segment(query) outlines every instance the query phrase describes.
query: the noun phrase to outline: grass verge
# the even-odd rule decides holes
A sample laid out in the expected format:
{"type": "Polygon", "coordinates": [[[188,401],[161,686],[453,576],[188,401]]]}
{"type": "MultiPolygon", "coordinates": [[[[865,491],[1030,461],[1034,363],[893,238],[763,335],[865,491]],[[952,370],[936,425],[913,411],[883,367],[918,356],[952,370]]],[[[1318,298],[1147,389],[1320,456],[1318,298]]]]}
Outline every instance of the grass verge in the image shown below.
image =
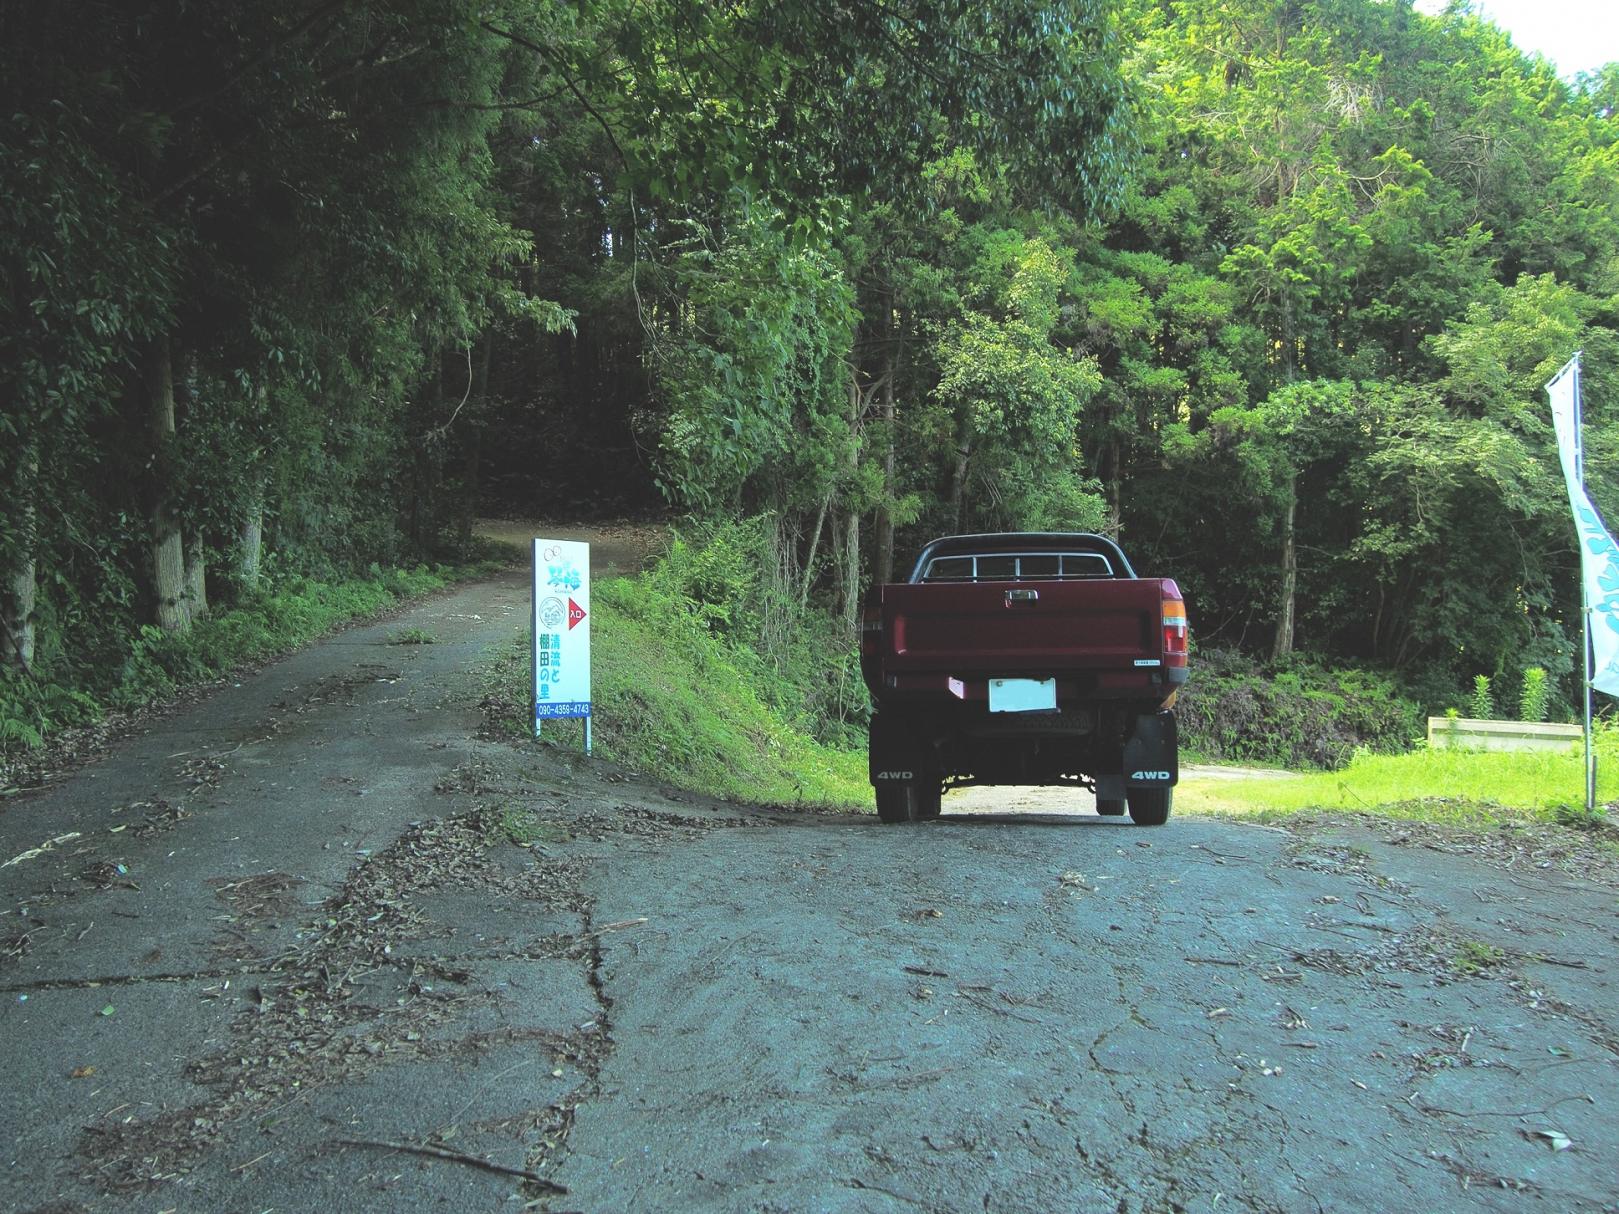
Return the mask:
{"type": "MultiPolygon", "coordinates": [[[[1403,755],[1359,754],[1342,770],[1271,778],[1225,779],[1195,776],[1183,780],[1176,793],[1177,808],[1187,812],[1214,812],[1269,819],[1315,810],[1365,812],[1398,819],[1472,825],[1528,819],[1576,824],[1583,818],[1583,758],[1580,752],[1492,752],[1426,749],[1403,755]]],[[[1598,734],[1598,805],[1619,801],[1619,734],[1604,730],[1598,734]]]]}
{"type": "MultiPolygon", "coordinates": [[[[867,806],[870,799],[865,753],[824,745],[788,722],[754,683],[759,676],[732,661],[723,642],[658,593],[645,579],[613,579],[594,586],[592,619],[593,744],[597,754],[695,793],[775,805],[867,806]]],[[[487,669],[485,707],[492,729],[503,736],[532,736],[532,707],[528,699],[530,653],[526,637],[501,650],[487,669]]],[[[582,745],[581,721],[546,722],[543,737],[573,748],[582,745]]]]}
{"type": "Polygon", "coordinates": [[[385,569],[374,565],[366,576],[333,583],[293,576],[271,590],[246,594],[228,609],[200,619],[185,633],[167,633],[153,626],[141,626],[112,660],[40,667],[30,674],[0,670],[0,791],[16,766],[51,765],[50,750],[70,731],[99,725],[112,713],[129,713],[170,699],[187,688],[215,679],[230,671],[297,648],[347,622],[381,613],[408,599],[441,589],[458,580],[485,574],[510,563],[502,552],[468,565],[385,569]]]}

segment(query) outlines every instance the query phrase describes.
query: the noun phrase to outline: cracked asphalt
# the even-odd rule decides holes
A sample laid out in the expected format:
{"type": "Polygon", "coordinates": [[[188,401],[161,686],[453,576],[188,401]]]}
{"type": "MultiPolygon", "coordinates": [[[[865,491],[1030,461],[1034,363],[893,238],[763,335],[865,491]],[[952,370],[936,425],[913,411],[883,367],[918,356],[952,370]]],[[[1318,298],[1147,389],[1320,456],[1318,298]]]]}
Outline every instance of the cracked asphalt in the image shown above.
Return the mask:
{"type": "Polygon", "coordinates": [[[526,624],[526,583],[517,575],[463,588],[317,644],[173,714],[42,791],[0,802],[0,863],[45,848],[0,869],[1,1207],[12,1210],[1094,1211],[1619,1210],[1619,1018],[1612,979],[1619,924],[1614,870],[1520,843],[1357,820],[1302,820],[1284,829],[1188,816],[1146,831],[1064,800],[982,790],[952,795],[939,823],[884,828],[868,815],[801,812],[707,801],[558,748],[484,738],[477,663],[526,624]],[[390,644],[407,628],[432,633],[435,644],[390,644]]]}

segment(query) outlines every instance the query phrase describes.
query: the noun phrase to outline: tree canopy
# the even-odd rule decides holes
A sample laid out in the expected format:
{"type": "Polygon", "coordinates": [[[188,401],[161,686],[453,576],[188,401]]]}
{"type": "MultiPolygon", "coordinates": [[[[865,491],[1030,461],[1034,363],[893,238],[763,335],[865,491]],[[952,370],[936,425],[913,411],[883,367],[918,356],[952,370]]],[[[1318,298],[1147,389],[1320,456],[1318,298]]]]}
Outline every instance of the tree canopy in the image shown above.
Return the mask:
{"type": "Polygon", "coordinates": [[[1601,506],[1618,507],[1619,64],[1569,83],[1463,4],[1430,18],[1404,0],[948,0],[740,1],[312,0],[296,5],[20,1],[0,11],[0,169],[8,185],[0,238],[0,623],[5,665],[38,673],[119,659],[141,625],[175,629],[266,579],[431,554],[464,545],[476,510],[541,514],[662,505],[704,520],[761,516],[770,534],[767,580],[784,601],[851,620],[863,586],[892,576],[897,553],[939,531],[1022,527],[1111,529],[1141,567],[1181,579],[1202,641],[1390,668],[1436,704],[1473,675],[1543,665],[1570,696],[1577,656],[1577,560],[1541,385],[1578,349],[1585,354],[1590,491],[1601,506]]]}

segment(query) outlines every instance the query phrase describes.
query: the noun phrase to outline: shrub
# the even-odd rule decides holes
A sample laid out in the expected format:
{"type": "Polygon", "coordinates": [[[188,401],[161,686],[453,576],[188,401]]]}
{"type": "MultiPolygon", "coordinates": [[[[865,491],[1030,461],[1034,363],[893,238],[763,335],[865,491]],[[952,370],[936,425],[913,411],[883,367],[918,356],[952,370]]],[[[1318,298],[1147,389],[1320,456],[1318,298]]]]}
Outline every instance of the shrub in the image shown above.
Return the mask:
{"type": "Polygon", "coordinates": [[[1542,722],[1547,718],[1549,692],[1547,671],[1539,667],[1530,667],[1524,671],[1519,706],[1521,720],[1527,722],[1542,722]]]}
{"type": "Polygon", "coordinates": [[[1483,720],[1493,719],[1495,715],[1490,676],[1480,674],[1475,676],[1470,705],[1471,718],[1483,720]]]}
{"type": "Polygon", "coordinates": [[[778,567],[772,522],[763,516],[731,522],[696,524],[675,539],[666,555],[630,589],[619,591],[657,602],[656,616],[672,620],[677,617],[722,645],[715,653],[745,675],[754,693],[792,726],[819,741],[838,746],[862,744],[871,706],[860,672],[856,647],[840,623],[812,605],[802,606],[791,589],[769,572],[778,567]]]}
{"type": "Polygon", "coordinates": [[[1298,657],[1270,669],[1233,651],[1200,649],[1195,669],[1177,704],[1185,749],[1213,760],[1278,764],[1291,767],[1337,768],[1347,763],[1358,750],[1388,753],[1408,751],[1423,729],[1422,707],[1404,697],[1391,677],[1362,669],[1331,669],[1298,657]]]}

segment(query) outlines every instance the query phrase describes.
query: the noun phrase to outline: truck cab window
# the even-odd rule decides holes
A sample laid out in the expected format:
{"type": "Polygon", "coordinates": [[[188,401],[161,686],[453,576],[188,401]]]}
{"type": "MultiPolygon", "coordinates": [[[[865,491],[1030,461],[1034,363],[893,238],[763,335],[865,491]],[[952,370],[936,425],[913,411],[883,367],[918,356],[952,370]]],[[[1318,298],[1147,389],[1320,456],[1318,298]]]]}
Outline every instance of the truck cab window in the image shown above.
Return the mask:
{"type": "Polygon", "coordinates": [[[1113,576],[1113,571],[1106,557],[1100,554],[1065,554],[1062,558],[1062,578],[1104,578],[1113,576]]]}
{"type": "Polygon", "coordinates": [[[974,575],[972,556],[963,557],[941,557],[930,562],[924,580],[935,581],[972,580],[974,575]]]}
{"type": "Polygon", "coordinates": [[[928,561],[921,580],[925,582],[982,582],[1028,580],[1057,580],[1107,578],[1118,576],[1111,561],[1102,553],[994,553],[982,554],[939,556],[928,561]]]}

